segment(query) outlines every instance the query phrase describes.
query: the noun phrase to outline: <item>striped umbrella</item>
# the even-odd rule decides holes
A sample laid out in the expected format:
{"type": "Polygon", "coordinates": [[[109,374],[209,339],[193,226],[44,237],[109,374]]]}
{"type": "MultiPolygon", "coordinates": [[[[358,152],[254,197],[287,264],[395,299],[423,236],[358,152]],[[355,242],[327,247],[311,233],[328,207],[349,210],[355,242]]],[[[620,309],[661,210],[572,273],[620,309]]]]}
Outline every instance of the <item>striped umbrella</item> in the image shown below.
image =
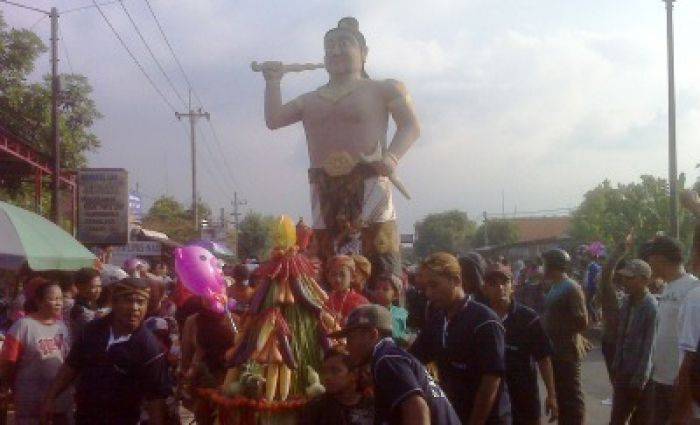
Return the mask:
{"type": "Polygon", "coordinates": [[[95,256],[67,232],[39,215],[4,202],[0,201],[0,269],[18,270],[26,262],[32,270],[38,271],[47,270],[59,270],[70,271],[85,267],[93,266],[96,260],[95,256]]]}

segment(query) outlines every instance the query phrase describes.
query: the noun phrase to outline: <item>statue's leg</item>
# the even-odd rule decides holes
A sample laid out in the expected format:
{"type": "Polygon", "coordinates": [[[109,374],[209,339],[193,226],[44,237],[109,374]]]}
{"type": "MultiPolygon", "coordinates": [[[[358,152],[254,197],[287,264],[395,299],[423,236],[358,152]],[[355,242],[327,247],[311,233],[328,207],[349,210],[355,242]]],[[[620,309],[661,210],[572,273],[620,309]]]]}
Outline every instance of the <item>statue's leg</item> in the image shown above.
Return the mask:
{"type": "MultiPolygon", "coordinates": [[[[314,229],[314,235],[316,251],[315,254],[325,267],[325,265],[327,260],[334,256],[334,236],[332,231],[328,229],[314,229]]],[[[324,273],[325,269],[320,272],[324,273]]]]}
{"type": "Polygon", "coordinates": [[[388,222],[373,223],[362,229],[362,236],[363,254],[369,259],[372,264],[372,276],[376,276],[383,273],[392,273],[398,276],[402,276],[402,269],[399,239],[399,235],[396,221],[386,221],[388,222]]]}

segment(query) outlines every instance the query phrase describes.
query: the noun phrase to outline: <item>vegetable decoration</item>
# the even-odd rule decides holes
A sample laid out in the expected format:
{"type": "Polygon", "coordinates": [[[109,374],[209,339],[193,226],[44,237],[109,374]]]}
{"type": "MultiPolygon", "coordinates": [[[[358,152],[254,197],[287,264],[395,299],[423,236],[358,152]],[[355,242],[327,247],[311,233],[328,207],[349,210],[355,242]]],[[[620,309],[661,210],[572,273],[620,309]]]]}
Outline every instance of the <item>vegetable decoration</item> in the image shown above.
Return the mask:
{"type": "Polygon", "coordinates": [[[282,216],[276,225],[274,238],[275,244],[270,260],[258,269],[259,282],[250,303],[250,307],[241,320],[240,330],[234,346],[226,355],[227,365],[233,369],[233,381],[224,384],[223,392],[209,397],[222,409],[227,409],[227,413],[219,416],[229,419],[221,423],[259,423],[261,418],[250,413],[265,414],[265,423],[282,423],[288,421],[290,413],[303,407],[308,399],[324,392],[317,373],[325,350],[331,343],[326,334],[337,329],[339,325],[325,307],[328,296],[315,279],[320,265],[302,254],[296,244],[295,225],[289,218],[282,216]]]}

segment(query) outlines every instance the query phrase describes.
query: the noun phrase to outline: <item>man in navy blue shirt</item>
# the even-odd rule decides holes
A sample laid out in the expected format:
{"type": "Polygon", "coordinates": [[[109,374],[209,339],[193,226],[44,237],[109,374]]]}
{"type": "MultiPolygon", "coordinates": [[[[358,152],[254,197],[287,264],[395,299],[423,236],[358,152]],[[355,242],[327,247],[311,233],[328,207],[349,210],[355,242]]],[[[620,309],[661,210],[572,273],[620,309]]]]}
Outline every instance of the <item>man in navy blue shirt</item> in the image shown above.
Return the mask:
{"type": "Polygon", "coordinates": [[[165,400],[171,393],[171,381],[167,364],[162,347],[154,335],[142,325],[149,297],[149,285],[145,279],[126,278],[114,284],[112,299],[113,311],[105,317],[88,323],[78,335],[65,362],[47,393],[42,411],[49,411],[55,397],[75,381],[76,425],[135,425],[139,422],[142,402],[146,402],[150,425],[164,424],[165,400]]]}
{"type": "Polygon", "coordinates": [[[437,253],[428,257],[420,267],[426,282],[426,293],[435,311],[409,351],[424,363],[433,362],[437,364],[441,384],[463,423],[473,425],[493,424],[506,425],[511,423],[510,401],[503,380],[506,371],[505,356],[505,331],[500,320],[492,310],[482,304],[468,299],[462,285],[460,266],[457,259],[448,253],[437,253]]]}
{"type": "Polygon", "coordinates": [[[374,383],[375,401],[375,425],[459,425],[460,421],[442,390],[433,380],[418,360],[396,345],[392,339],[392,315],[385,307],[370,304],[357,307],[349,315],[344,329],[330,336],[334,338],[347,338],[347,348],[352,360],[359,367],[369,363],[374,383]]]}
{"type": "Polygon", "coordinates": [[[536,312],[514,300],[513,277],[510,269],[500,264],[495,264],[487,269],[484,278],[484,293],[491,307],[502,320],[506,331],[506,379],[512,407],[513,425],[535,425],[540,424],[541,409],[540,404],[536,364],[539,368],[547,391],[545,406],[552,423],[557,417],[558,412],[551,359],[552,353],[551,343],[536,312]]]}

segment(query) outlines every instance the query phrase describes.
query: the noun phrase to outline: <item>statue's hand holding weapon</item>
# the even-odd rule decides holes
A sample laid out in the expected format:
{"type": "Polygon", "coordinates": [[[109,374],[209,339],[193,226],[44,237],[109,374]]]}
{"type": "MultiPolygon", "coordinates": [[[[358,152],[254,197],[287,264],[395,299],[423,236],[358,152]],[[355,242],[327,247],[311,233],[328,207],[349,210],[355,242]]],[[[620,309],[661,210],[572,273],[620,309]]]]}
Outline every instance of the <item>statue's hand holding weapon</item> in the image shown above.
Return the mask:
{"type": "Polygon", "coordinates": [[[315,64],[311,63],[301,64],[284,64],[279,61],[266,61],[261,64],[257,62],[252,62],[251,67],[254,72],[262,72],[266,81],[280,81],[283,75],[290,72],[300,72],[324,68],[325,64],[319,63],[315,64]]]}

